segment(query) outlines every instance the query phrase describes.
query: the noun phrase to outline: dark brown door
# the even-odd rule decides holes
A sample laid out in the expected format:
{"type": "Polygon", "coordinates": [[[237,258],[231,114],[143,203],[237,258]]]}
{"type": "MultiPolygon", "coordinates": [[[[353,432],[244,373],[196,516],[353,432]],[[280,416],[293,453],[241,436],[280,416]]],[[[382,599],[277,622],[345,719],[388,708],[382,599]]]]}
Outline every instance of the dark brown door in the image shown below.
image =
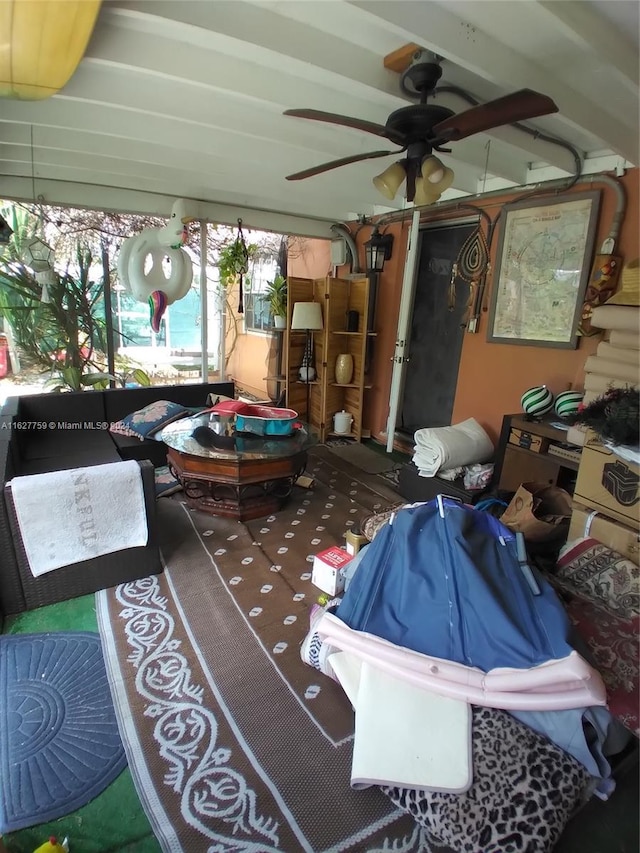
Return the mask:
{"type": "Polygon", "coordinates": [[[406,367],[399,430],[411,435],[419,428],[450,425],[456,389],[460,358],[465,329],[463,323],[470,286],[458,277],[455,283],[455,303],[452,311],[448,307],[448,298],[452,268],[461,248],[476,226],[471,223],[426,229],[421,233],[419,258],[408,353],[409,359],[406,367]]]}

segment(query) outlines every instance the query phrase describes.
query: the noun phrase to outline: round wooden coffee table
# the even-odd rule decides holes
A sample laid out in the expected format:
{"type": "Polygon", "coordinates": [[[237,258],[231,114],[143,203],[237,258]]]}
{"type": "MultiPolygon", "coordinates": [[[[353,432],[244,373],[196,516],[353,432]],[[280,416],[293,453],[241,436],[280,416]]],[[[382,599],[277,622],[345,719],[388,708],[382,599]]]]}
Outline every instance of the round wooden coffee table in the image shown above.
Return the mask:
{"type": "Polygon", "coordinates": [[[243,521],[267,515],[279,509],[289,497],[296,479],[304,471],[308,449],[317,442],[317,436],[303,423],[289,436],[262,437],[251,434],[234,432],[234,415],[204,414],[176,421],[166,426],[158,436],[168,447],[167,459],[169,467],[183,486],[186,499],[191,506],[208,513],[243,521]]]}

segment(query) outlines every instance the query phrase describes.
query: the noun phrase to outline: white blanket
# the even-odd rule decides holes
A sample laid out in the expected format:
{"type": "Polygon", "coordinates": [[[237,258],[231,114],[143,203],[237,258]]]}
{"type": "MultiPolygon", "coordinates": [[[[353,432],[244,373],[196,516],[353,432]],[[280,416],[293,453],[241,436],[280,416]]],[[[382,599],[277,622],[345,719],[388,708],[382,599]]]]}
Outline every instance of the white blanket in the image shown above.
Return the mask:
{"type": "Polygon", "coordinates": [[[418,468],[421,476],[433,477],[442,469],[449,469],[487,461],[493,453],[494,448],[490,438],[480,424],[472,417],[460,423],[446,427],[418,429],[414,435],[415,445],[413,461],[418,468]]]}
{"type": "Polygon", "coordinates": [[[114,463],[33,475],[20,476],[11,480],[11,490],[23,543],[32,573],[36,577],[60,567],[128,548],[147,545],[148,529],[140,467],[135,460],[114,463]]]}

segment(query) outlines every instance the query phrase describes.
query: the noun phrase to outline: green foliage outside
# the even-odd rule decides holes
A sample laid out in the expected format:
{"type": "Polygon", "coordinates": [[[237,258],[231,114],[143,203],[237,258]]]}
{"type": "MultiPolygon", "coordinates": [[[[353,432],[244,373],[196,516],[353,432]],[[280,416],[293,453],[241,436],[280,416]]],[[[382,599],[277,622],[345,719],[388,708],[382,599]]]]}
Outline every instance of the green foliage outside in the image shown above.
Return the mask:
{"type": "Polygon", "coordinates": [[[90,249],[81,243],[76,244],[75,273],[68,267],[64,273],[54,271],[46,285],[49,301],[43,301],[43,286],[21,259],[24,241],[34,235],[38,224],[34,218],[14,210],[10,223],[15,233],[5,247],[0,260],[0,314],[7,319],[13,330],[17,344],[32,363],[51,373],[51,390],[78,390],[92,386],[107,387],[111,376],[100,369],[105,360],[106,342],[106,327],[101,285],[89,279],[93,259],[90,249]]]}

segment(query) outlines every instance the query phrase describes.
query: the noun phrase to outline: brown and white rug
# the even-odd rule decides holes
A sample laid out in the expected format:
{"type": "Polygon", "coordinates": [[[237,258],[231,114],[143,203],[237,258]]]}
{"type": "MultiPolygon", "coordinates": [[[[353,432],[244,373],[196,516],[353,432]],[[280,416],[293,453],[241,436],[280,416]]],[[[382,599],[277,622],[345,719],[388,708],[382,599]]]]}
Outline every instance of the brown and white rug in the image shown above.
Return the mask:
{"type": "Polygon", "coordinates": [[[310,582],[312,555],[337,542],[358,516],[388,505],[384,495],[374,493],[320,450],[311,456],[308,471],[316,480],[313,491],[295,490],[289,505],[276,515],[243,524],[191,511],[177,494],[157,507],[165,537],[163,552],[167,568],[164,574],[97,593],[99,626],[125,748],[138,793],[163,850],[196,853],[244,853],[347,851],[354,853],[416,853],[429,850],[422,828],[396,808],[377,787],[357,792],[349,787],[354,714],[340,687],[300,660],[300,645],[308,629],[309,609],[320,593],[310,582]]]}

